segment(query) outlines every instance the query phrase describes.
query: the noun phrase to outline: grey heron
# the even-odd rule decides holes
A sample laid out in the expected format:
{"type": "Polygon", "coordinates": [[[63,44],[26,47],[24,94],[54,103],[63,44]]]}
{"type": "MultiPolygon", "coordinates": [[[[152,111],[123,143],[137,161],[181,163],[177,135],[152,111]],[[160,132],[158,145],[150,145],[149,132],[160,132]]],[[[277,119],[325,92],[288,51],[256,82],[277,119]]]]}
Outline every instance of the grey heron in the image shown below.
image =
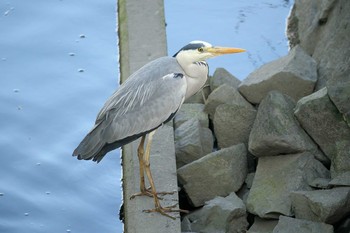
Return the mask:
{"type": "Polygon", "coordinates": [[[173,118],[185,100],[193,95],[201,89],[206,82],[208,75],[208,65],[205,60],[219,55],[244,52],[244,49],[213,46],[207,42],[201,41],[192,41],[181,49],[172,57],[161,57],[147,64],[131,75],[107,101],[98,114],[94,126],[74,151],[72,156],[77,156],[78,159],[92,160],[98,162],[110,151],[129,143],[141,137],[141,141],[138,148],[138,153],[140,176],[140,193],[132,196],[144,195],[154,197],[155,209],[146,211],[147,212],[158,212],[171,218],[166,212],[180,211],[182,210],[173,210],[172,207],[162,207],[159,201],[151,173],[150,166],[150,146],[152,142],[152,137],[156,129],[173,118]],[[144,174],[146,174],[150,184],[151,188],[147,189],[145,186],[144,174]],[[148,135],[146,149],[144,146],[146,135],[148,135]]]}

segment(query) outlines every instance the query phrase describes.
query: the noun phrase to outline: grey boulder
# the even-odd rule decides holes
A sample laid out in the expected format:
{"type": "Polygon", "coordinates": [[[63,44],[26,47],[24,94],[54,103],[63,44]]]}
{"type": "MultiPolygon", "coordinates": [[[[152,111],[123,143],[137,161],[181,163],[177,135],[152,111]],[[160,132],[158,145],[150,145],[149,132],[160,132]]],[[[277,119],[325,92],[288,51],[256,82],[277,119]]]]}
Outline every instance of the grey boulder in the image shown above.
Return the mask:
{"type": "Polygon", "coordinates": [[[246,217],[246,209],[241,199],[238,198],[235,193],[231,193],[228,197],[217,197],[207,202],[204,207],[186,216],[185,217],[182,222],[182,230],[190,232],[215,233],[240,233],[245,231],[248,227],[248,223],[246,217]]]}
{"type": "Polygon", "coordinates": [[[296,217],[313,221],[322,222],[333,224],[339,221],[345,216],[350,213],[350,187],[341,187],[333,189],[325,190],[304,191],[292,192],[291,195],[293,209],[296,217]]]}
{"type": "Polygon", "coordinates": [[[256,115],[256,111],[253,107],[249,107],[238,105],[226,104],[222,104],[216,108],[213,123],[215,136],[216,136],[219,148],[223,148],[242,143],[248,144],[249,135],[255,119],[256,115]]]}
{"type": "Polygon", "coordinates": [[[223,68],[217,68],[214,73],[212,77],[209,79],[210,87],[211,91],[213,91],[221,85],[224,84],[226,84],[237,89],[241,81],[234,76],[225,69],[223,68]]]}
{"type": "Polygon", "coordinates": [[[317,222],[307,221],[309,220],[298,219],[282,216],[280,216],[277,226],[275,228],[272,233],[334,233],[333,226],[328,224],[317,222]]]}
{"type": "Polygon", "coordinates": [[[262,101],[259,107],[254,124],[250,133],[248,150],[254,155],[258,157],[263,156],[270,156],[284,154],[290,154],[308,151],[312,152],[319,160],[327,162],[328,160],[318,148],[317,146],[302,128],[294,116],[294,110],[295,102],[288,96],[276,91],[270,91],[262,101]]]}
{"type": "Polygon", "coordinates": [[[312,93],[317,79],[317,65],[313,58],[308,55],[300,46],[295,46],[289,53],[288,55],[279,59],[264,65],[250,74],[247,78],[243,80],[238,89],[247,100],[252,103],[258,103],[272,90],[277,90],[292,97],[295,101],[312,93]]]}
{"type": "Polygon", "coordinates": [[[233,192],[238,191],[242,185],[247,174],[247,157],[246,159],[247,152],[244,144],[240,144],[211,153],[193,162],[182,167],[177,170],[180,185],[183,186],[191,203],[196,207],[204,205],[205,202],[212,199],[217,196],[226,196],[233,192]]]}
{"type": "Polygon", "coordinates": [[[332,160],[333,156],[338,153],[344,153],[339,151],[340,147],[337,148],[337,143],[348,140],[350,139],[350,129],[337,109],[331,101],[327,94],[327,88],[322,88],[322,89],[314,93],[299,100],[294,113],[301,125],[319,146],[328,158],[332,160]]]}
{"type": "Polygon", "coordinates": [[[214,141],[211,130],[207,128],[202,127],[198,119],[194,119],[189,120],[182,124],[177,128],[176,128],[174,133],[175,141],[175,150],[177,169],[212,152],[213,148],[213,141],[214,141]]]}
{"type": "Polygon", "coordinates": [[[290,194],[292,191],[305,190],[313,190],[308,184],[317,178],[329,178],[329,171],[324,167],[322,163],[315,159],[313,155],[309,152],[305,152],[299,154],[275,156],[260,157],[258,163],[252,186],[247,201],[247,207],[248,211],[262,218],[276,218],[280,215],[292,216],[290,194]]]}

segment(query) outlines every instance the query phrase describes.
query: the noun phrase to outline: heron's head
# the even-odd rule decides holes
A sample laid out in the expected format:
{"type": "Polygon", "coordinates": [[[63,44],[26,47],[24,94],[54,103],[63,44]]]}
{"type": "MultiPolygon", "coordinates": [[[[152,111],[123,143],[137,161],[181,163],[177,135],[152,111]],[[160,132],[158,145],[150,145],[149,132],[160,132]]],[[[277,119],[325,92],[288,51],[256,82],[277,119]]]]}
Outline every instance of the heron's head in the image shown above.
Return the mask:
{"type": "Polygon", "coordinates": [[[246,51],[244,49],[236,48],[221,47],[217,46],[212,46],[210,43],[202,41],[192,41],[177,52],[173,57],[176,57],[179,62],[192,63],[202,61],[204,61],[210,58],[226,54],[238,53],[246,51]]]}

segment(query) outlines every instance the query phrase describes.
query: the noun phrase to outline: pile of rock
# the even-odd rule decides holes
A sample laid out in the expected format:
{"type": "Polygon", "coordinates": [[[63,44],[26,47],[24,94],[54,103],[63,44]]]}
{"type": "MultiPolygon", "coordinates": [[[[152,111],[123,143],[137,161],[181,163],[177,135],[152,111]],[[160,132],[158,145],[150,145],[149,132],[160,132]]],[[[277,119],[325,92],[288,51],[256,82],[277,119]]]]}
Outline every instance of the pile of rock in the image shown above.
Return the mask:
{"type": "Polygon", "coordinates": [[[325,82],[325,86],[314,91],[318,78],[319,65],[301,46],[295,45],[288,55],[261,67],[241,82],[223,69],[217,69],[211,79],[205,94],[200,93],[191,99],[191,103],[185,103],[174,119],[176,151],[179,183],[185,192],[189,202],[196,210],[182,218],[182,232],[245,232],[256,233],[275,232],[315,232],[320,233],[349,232],[350,210],[350,68],[346,69],[342,72],[337,72],[325,82]]]}

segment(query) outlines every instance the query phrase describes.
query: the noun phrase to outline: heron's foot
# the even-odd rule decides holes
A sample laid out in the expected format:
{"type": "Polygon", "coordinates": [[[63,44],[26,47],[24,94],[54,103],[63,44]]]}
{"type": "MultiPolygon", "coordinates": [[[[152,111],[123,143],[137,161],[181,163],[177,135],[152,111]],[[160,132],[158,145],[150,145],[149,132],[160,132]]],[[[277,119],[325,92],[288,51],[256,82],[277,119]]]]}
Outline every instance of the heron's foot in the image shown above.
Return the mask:
{"type": "MultiPolygon", "coordinates": [[[[144,190],[141,190],[141,192],[133,194],[130,198],[131,199],[135,198],[137,196],[143,196],[154,197],[154,196],[151,190],[151,187],[148,188],[144,190]]],[[[156,193],[157,197],[159,200],[163,200],[163,198],[159,197],[159,195],[163,196],[167,195],[171,195],[177,192],[175,191],[171,191],[173,192],[158,192],[156,193]]]]}
{"type": "Polygon", "coordinates": [[[144,210],[142,211],[148,213],[157,212],[161,214],[174,220],[176,219],[176,218],[168,214],[168,213],[172,212],[176,212],[189,213],[189,211],[180,209],[173,209],[178,205],[176,204],[171,206],[165,207],[159,206],[154,209],[144,210]]]}

